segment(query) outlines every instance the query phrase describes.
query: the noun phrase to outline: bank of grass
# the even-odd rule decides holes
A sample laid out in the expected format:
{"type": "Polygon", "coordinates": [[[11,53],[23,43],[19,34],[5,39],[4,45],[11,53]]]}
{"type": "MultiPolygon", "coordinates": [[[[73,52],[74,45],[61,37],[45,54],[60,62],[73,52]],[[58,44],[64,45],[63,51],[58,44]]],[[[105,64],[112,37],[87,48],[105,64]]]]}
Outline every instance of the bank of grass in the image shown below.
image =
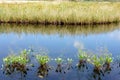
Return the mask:
{"type": "Polygon", "coordinates": [[[119,22],[120,20],[120,2],[78,2],[62,1],[56,2],[58,1],[39,1],[41,2],[37,2],[17,3],[0,3],[0,22],[3,23],[33,23],[50,24],[104,24],[108,23],[119,22]]]}

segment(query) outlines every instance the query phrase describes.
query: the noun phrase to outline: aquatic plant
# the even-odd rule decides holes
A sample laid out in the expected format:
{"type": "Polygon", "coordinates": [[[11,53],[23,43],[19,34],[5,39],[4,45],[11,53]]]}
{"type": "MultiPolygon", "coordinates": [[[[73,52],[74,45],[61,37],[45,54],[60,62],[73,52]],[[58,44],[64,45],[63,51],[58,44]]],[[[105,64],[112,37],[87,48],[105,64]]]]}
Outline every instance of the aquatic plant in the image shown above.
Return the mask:
{"type": "Polygon", "coordinates": [[[101,80],[101,76],[104,76],[103,67],[103,66],[105,63],[104,57],[102,56],[100,56],[93,54],[94,55],[88,58],[90,59],[87,59],[88,62],[92,64],[93,64],[94,68],[93,69],[93,74],[92,75],[95,80],[101,80]]]}
{"type": "Polygon", "coordinates": [[[58,64],[62,64],[63,61],[65,61],[61,58],[59,57],[55,59],[56,63],[58,64]]]}
{"type": "Polygon", "coordinates": [[[81,62],[86,62],[87,58],[88,58],[88,54],[84,51],[82,50],[78,50],[78,57],[81,62]]]}
{"type": "Polygon", "coordinates": [[[36,58],[40,65],[38,68],[38,73],[37,71],[38,77],[43,78],[48,75],[48,73],[50,69],[49,64],[48,66],[48,61],[49,63],[50,59],[48,55],[36,55],[36,58]]]}
{"type": "Polygon", "coordinates": [[[73,60],[72,58],[67,58],[68,64],[72,64],[73,60]]]}
{"type": "Polygon", "coordinates": [[[56,72],[60,72],[60,74],[63,70],[62,69],[62,62],[65,61],[61,58],[59,57],[55,59],[55,61],[57,64],[56,72]]]}
{"type": "Polygon", "coordinates": [[[67,66],[67,70],[70,70],[72,68],[73,69],[72,65],[73,59],[71,58],[67,58],[67,63],[68,61],[67,66]]]}
{"type": "Polygon", "coordinates": [[[3,58],[3,61],[4,71],[6,74],[10,74],[14,72],[15,71],[19,71],[25,74],[27,74],[28,67],[27,69],[26,65],[29,61],[28,54],[29,54],[29,50],[28,52],[25,48],[25,50],[21,51],[19,55],[15,55],[15,54],[7,56],[8,57],[3,58]]]}
{"type": "Polygon", "coordinates": [[[113,61],[113,59],[112,54],[105,54],[101,56],[104,58],[104,62],[103,69],[104,73],[107,73],[105,72],[110,73],[111,69],[111,64],[113,61]]]}
{"type": "Polygon", "coordinates": [[[101,69],[105,62],[104,63],[104,58],[102,56],[98,56],[94,55],[89,59],[88,58],[88,62],[89,62],[94,65],[94,69],[98,71],[101,69]]]}
{"type": "Polygon", "coordinates": [[[78,54],[79,62],[77,65],[80,70],[81,67],[85,67],[86,65],[87,60],[89,57],[87,53],[86,52],[82,50],[78,50],[78,54]]]}
{"type": "Polygon", "coordinates": [[[41,65],[47,64],[50,60],[50,58],[46,55],[36,55],[36,58],[37,60],[40,64],[41,65]]]}
{"type": "Polygon", "coordinates": [[[106,54],[105,56],[104,54],[105,60],[105,64],[108,66],[105,68],[110,69],[110,65],[112,61],[113,62],[112,54],[106,54]]]}

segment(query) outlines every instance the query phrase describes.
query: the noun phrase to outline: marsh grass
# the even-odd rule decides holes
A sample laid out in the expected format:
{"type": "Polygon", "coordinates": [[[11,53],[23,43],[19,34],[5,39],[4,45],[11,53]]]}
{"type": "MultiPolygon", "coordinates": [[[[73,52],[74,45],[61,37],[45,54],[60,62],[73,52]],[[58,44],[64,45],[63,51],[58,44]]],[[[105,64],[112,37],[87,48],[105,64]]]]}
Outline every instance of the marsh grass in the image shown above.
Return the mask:
{"type": "Polygon", "coordinates": [[[0,3],[0,22],[7,23],[33,23],[50,24],[85,24],[100,24],[111,23],[115,22],[115,23],[120,21],[120,3],[118,2],[79,2],[61,1],[41,1],[39,2],[16,3],[0,3]]]}

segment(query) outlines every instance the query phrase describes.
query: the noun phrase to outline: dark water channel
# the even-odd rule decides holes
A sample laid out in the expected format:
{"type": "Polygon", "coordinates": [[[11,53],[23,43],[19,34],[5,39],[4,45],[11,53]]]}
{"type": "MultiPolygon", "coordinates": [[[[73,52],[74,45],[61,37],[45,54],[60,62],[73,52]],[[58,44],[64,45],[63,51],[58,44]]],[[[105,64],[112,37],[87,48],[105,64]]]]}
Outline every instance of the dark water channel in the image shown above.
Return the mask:
{"type": "MultiPolygon", "coordinates": [[[[94,79],[91,77],[92,72],[90,70],[92,70],[92,67],[90,67],[89,66],[89,71],[85,69],[84,71],[79,70],[75,68],[75,64],[76,65],[78,60],[77,55],[78,48],[95,52],[102,48],[107,48],[112,54],[114,56],[120,55],[120,24],[102,25],[90,26],[55,26],[51,25],[47,26],[43,25],[30,25],[10,24],[0,24],[0,65],[1,67],[3,63],[2,59],[12,52],[16,53],[16,55],[18,51],[25,49],[32,49],[39,52],[45,52],[52,58],[61,57],[65,59],[68,58],[68,57],[73,59],[74,60],[73,65],[73,69],[69,70],[64,74],[65,73],[56,73],[54,69],[50,71],[49,70],[48,76],[42,79],[37,76],[37,68],[39,65],[35,59],[32,59],[31,63],[32,63],[36,66],[34,67],[30,67],[30,69],[27,74],[26,77],[20,76],[22,75],[18,73],[14,73],[11,75],[5,75],[1,69],[0,74],[0,80],[100,80],[98,79],[94,79]]],[[[101,80],[120,80],[120,68],[117,68],[115,65],[114,68],[111,72],[110,74],[107,74],[102,77],[101,80]]],[[[48,64],[56,66],[55,62],[53,61],[48,64]]]]}

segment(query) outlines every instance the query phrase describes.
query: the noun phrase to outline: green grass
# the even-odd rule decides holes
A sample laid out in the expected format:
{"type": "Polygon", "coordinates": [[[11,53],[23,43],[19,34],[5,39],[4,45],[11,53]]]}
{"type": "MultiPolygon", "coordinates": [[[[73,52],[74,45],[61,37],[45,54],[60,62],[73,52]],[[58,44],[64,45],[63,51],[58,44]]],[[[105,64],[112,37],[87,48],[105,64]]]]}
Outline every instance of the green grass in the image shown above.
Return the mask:
{"type": "Polygon", "coordinates": [[[56,2],[58,1],[39,1],[41,2],[37,2],[19,3],[0,3],[0,22],[8,23],[34,23],[51,24],[102,24],[115,22],[119,22],[120,20],[120,2],[78,2],[62,1],[56,2]]]}

